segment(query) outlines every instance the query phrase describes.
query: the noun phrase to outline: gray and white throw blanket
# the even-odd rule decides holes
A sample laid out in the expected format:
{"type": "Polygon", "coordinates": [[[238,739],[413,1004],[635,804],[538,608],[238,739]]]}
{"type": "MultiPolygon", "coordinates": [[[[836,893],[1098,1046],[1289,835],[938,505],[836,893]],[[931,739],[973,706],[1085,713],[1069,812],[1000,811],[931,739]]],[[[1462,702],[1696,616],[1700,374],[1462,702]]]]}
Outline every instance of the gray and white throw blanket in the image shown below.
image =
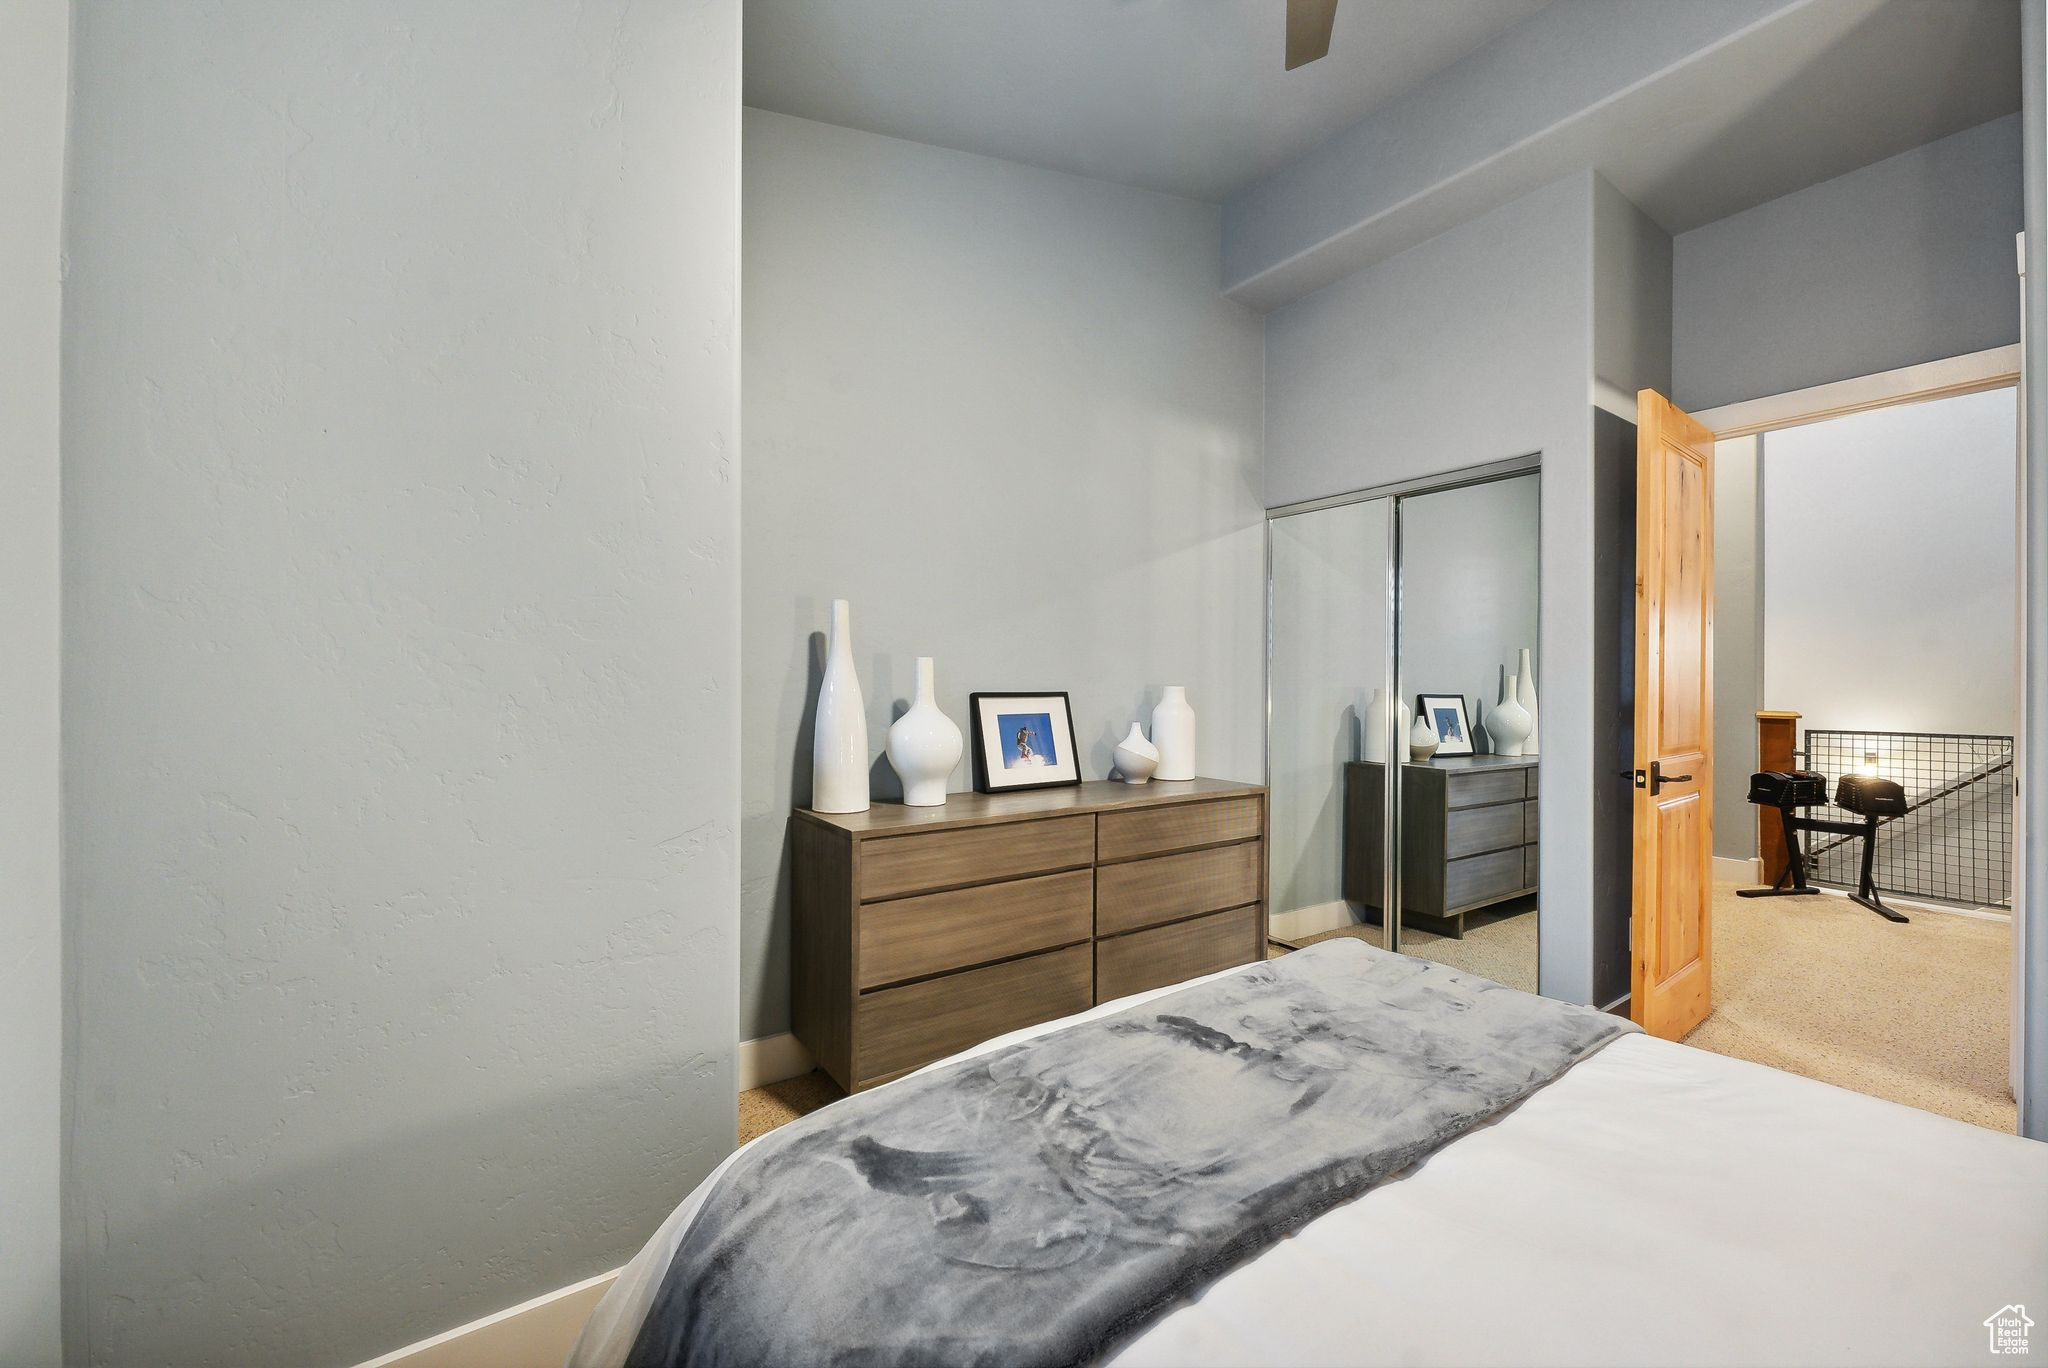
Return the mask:
{"type": "Polygon", "coordinates": [[[1614,1016],[1535,997],[1422,960],[1382,953],[1343,938],[845,1100],[763,1137],[710,1193],[678,1247],[628,1359],[634,1365],[1051,1365],[1089,1362],[1231,1266],[1512,1105],[1634,1026],[1614,1016]]]}

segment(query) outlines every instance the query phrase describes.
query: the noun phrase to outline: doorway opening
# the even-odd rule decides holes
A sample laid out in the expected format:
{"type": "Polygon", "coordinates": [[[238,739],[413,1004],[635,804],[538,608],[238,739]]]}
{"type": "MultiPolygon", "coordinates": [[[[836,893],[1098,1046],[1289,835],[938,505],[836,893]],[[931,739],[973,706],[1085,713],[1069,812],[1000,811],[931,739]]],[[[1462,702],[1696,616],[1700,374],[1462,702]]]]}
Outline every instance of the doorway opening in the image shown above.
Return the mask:
{"type": "Polygon", "coordinates": [[[1890,396],[1847,413],[1780,405],[1778,415],[1700,415],[1719,434],[1715,449],[1714,794],[1714,1011],[1687,1042],[2004,1131],[2015,1129],[2010,1042],[2015,819],[2014,738],[2018,730],[2017,395],[1994,363],[1970,383],[1890,396]],[[1782,809],[1751,801],[1755,772],[1805,772],[1823,776],[1794,811],[1819,827],[1787,831],[1782,809]],[[1837,802],[1845,775],[1891,798],[1875,817],[1852,790],[1847,810],[1837,802]],[[1742,898],[1738,890],[1793,885],[1802,876],[1818,893],[1742,898]]]}

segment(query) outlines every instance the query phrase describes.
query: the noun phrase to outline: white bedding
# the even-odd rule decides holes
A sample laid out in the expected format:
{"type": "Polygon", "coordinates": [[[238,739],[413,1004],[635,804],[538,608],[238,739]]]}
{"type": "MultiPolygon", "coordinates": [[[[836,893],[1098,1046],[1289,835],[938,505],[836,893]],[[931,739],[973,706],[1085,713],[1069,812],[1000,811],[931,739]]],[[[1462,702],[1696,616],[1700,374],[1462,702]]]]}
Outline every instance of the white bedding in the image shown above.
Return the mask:
{"type": "MultiPolygon", "coordinates": [[[[2048,1327],[2048,1147],[1643,1035],[1623,1037],[1507,1113],[1253,1258],[1162,1318],[1115,1356],[1116,1365],[1368,1365],[1957,1364],[1988,1360],[1984,1319],[2012,1302],[2031,1306],[2048,1327]]],[[[622,1274],[585,1329],[571,1368],[611,1368],[622,1363],[676,1244],[723,1165],[681,1205],[622,1274]]],[[[1160,995],[1170,987],[987,1042],[955,1059],[985,1052],[1160,995]]]]}

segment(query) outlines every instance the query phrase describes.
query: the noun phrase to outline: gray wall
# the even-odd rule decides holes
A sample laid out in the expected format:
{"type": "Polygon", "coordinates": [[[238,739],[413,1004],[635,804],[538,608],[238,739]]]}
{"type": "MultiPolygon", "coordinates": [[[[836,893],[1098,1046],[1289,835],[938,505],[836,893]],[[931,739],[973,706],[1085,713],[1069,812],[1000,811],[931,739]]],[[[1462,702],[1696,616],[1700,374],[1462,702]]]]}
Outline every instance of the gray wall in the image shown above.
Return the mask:
{"type": "Polygon", "coordinates": [[[1596,174],[1592,179],[1594,196],[1593,293],[1593,370],[1595,401],[1633,424],[1636,416],[1636,393],[1644,387],[1670,393],[1672,369],[1673,239],[1606,179],[1596,174]]]}
{"type": "MultiPolygon", "coordinates": [[[[1595,583],[1591,406],[1594,176],[1585,173],[1566,178],[1276,310],[1267,317],[1266,498],[1272,506],[1541,451],[1543,803],[1555,813],[1593,810],[1595,583]]],[[[1544,910],[1540,931],[1543,991],[1582,1003],[1592,997],[1593,834],[1588,823],[1549,822],[1543,832],[1544,910]]]]}
{"type": "Polygon", "coordinates": [[[374,0],[299,6],[240,0],[199,7],[110,0],[78,8],[64,349],[65,805],[75,1087],[67,1207],[67,1351],[93,1364],[348,1364],[618,1264],[732,1145],[738,732],[735,393],[739,11],[736,2],[430,5],[374,0]]]}
{"type": "Polygon", "coordinates": [[[66,0],[25,0],[0,8],[0,210],[0,420],[0,724],[0,1100],[0,1368],[31,1368],[58,1360],[62,999],[59,796],[59,357],[61,217],[70,10],[66,0]]]}
{"type": "MultiPolygon", "coordinates": [[[[831,598],[848,597],[873,752],[911,689],[914,657],[935,656],[941,707],[965,730],[970,690],[1070,690],[1086,778],[1105,776],[1114,743],[1170,683],[1185,684],[1197,714],[1201,770],[1250,781],[1263,776],[1263,538],[1260,494],[1261,320],[1218,294],[1219,212],[1214,206],[763,112],[748,111],[745,154],[744,411],[748,462],[744,530],[745,665],[742,1037],[787,1030],[786,826],[791,805],[807,801],[812,682],[831,598]]],[[[877,761],[877,795],[898,792],[885,761],[877,761]]],[[[972,786],[964,759],[952,787],[972,786]]]]}
{"type": "Polygon", "coordinates": [[[2013,734],[2017,715],[2015,477],[2016,393],[2010,388],[1910,405],[1888,407],[1767,434],[1763,439],[1764,707],[1801,711],[1803,728],[2013,734]]]}
{"type": "Polygon", "coordinates": [[[2021,228],[2019,115],[2013,115],[1948,137],[1677,236],[1674,245],[1673,397],[1681,407],[1698,410],[2017,342],[2019,336],[2013,235],[2021,228]]]}
{"type": "Polygon", "coordinates": [[[1494,749],[1483,728],[1502,692],[1504,672],[1514,672],[1521,647],[1532,650],[1539,705],[1545,692],[1539,648],[1539,477],[1530,475],[1408,498],[1402,501],[1402,602],[1400,667],[1404,680],[1404,697],[1412,708],[1417,693],[1456,693],[1465,696],[1481,752],[1494,749]]]}
{"type": "Polygon", "coordinates": [[[1757,854],[1757,815],[1747,804],[1749,777],[1757,769],[1756,712],[1765,707],[1763,687],[1763,626],[1765,571],[1762,555],[1762,516],[1759,437],[1751,436],[1717,442],[1715,451],[1714,518],[1714,854],[1729,859],[1751,859],[1757,854]]]}
{"type": "Polygon", "coordinates": [[[2019,1133],[2048,1141],[2048,992],[2048,857],[2048,803],[2027,796],[2048,791],[2048,349],[2040,345],[2041,320],[2048,319],[2048,2],[2024,0],[2022,50],[2026,256],[2025,314],[2030,334],[2023,385],[2025,472],[2022,483],[2022,638],[2024,642],[2021,732],[2019,751],[2021,865],[2016,870],[2014,1062],[2020,1100],[2019,1133]]]}

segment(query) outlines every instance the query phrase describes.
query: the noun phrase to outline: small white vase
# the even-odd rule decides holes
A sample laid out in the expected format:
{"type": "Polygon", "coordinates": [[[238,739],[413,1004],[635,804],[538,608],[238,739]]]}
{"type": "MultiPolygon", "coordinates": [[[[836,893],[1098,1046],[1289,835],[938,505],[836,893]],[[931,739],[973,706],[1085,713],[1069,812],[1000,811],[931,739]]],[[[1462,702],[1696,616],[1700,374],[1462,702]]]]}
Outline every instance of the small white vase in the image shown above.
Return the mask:
{"type": "MultiPolygon", "coordinates": [[[[1384,687],[1376,688],[1365,714],[1364,760],[1384,763],[1387,757],[1388,739],[1389,704],[1384,687]]],[[[1404,701],[1397,699],[1393,705],[1397,735],[1405,738],[1409,732],[1411,711],[1404,701]]]]}
{"type": "Polygon", "coordinates": [[[1147,783],[1159,765],[1159,751],[1145,736],[1139,724],[1133,721],[1129,734],[1114,748],[1114,759],[1117,776],[1125,783],[1139,785],[1147,783]]]}
{"type": "Polygon", "coordinates": [[[1162,781],[1188,780],[1195,777],[1195,715],[1187,700],[1184,686],[1165,686],[1163,700],[1153,709],[1151,738],[1159,754],[1158,767],[1153,777],[1162,781]]]}
{"type": "Polygon", "coordinates": [[[1416,717],[1408,734],[1409,757],[1413,761],[1427,761],[1442,744],[1425,714],[1416,717]]]}
{"type": "Polygon", "coordinates": [[[870,805],[866,719],[850,641],[850,607],[846,600],[833,600],[830,642],[816,710],[813,743],[813,809],[830,814],[866,811],[870,805]]]}
{"type": "Polygon", "coordinates": [[[1525,757],[1536,756],[1539,752],[1539,739],[1540,717],[1532,663],[1532,652],[1528,647],[1519,650],[1519,666],[1517,678],[1517,696],[1519,704],[1529,713],[1530,729],[1522,744],[1521,754],[1525,757]]]}
{"type": "Polygon", "coordinates": [[[1522,747],[1531,727],[1531,715],[1516,701],[1517,683],[1514,676],[1509,676],[1506,682],[1506,698],[1487,715],[1485,728],[1492,741],[1494,753],[1514,758],[1522,754],[1522,747]]]}
{"type": "Polygon", "coordinates": [[[944,805],[947,795],[947,784],[964,751],[961,729],[939,709],[935,701],[933,658],[917,657],[916,695],[911,707],[888,729],[886,750],[891,764],[902,782],[905,805],[925,807],[944,805]]]}

